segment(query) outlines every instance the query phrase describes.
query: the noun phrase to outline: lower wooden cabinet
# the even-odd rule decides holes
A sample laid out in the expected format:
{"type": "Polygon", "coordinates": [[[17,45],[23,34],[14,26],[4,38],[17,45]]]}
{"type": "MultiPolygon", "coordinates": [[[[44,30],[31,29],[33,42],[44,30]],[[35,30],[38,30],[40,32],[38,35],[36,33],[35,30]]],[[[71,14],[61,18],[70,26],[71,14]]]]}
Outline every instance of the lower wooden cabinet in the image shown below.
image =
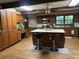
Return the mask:
{"type": "Polygon", "coordinates": [[[64,38],[65,34],[63,33],[43,33],[40,35],[37,33],[32,33],[33,45],[37,46],[38,44],[41,46],[53,47],[54,46],[57,48],[64,48],[65,40],[65,36],[64,38]],[[39,40],[39,43],[38,42],[39,40]]]}
{"type": "Polygon", "coordinates": [[[19,41],[17,31],[17,29],[13,29],[13,34],[15,42],[18,42],[19,41]]]}
{"type": "Polygon", "coordinates": [[[54,35],[55,45],[57,48],[64,48],[65,39],[64,35],[65,37],[65,34],[60,33],[62,34],[56,34],[54,35]]]}
{"type": "Polygon", "coordinates": [[[2,33],[0,31],[0,50],[2,50],[2,37],[1,39],[2,34],[1,36],[2,33]]]}
{"type": "Polygon", "coordinates": [[[9,46],[9,42],[8,35],[8,30],[2,30],[2,48],[5,48],[9,46]]]}
{"type": "Polygon", "coordinates": [[[9,36],[10,45],[11,45],[17,42],[18,41],[19,41],[17,37],[17,30],[15,29],[10,29],[8,30],[9,34],[8,32],[9,36]]]}
{"type": "Polygon", "coordinates": [[[19,31],[17,31],[17,36],[18,40],[21,40],[21,32],[19,31]]]}
{"type": "Polygon", "coordinates": [[[1,30],[0,35],[0,50],[4,49],[12,45],[21,40],[21,35],[18,36],[18,33],[16,28],[11,29],[1,30]]]}

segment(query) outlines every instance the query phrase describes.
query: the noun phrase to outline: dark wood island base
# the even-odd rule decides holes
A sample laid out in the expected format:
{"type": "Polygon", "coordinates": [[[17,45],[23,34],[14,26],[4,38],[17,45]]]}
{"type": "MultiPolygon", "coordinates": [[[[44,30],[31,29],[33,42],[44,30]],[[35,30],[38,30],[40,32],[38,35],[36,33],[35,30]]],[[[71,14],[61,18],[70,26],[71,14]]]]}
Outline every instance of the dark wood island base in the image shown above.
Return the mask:
{"type": "Polygon", "coordinates": [[[65,39],[64,35],[65,37],[65,33],[63,32],[59,33],[61,32],[36,32],[38,31],[34,32],[36,31],[32,32],[33,45],[41,47],[49,47],[53,49],[62,48],[64,48],[65,39]]]}

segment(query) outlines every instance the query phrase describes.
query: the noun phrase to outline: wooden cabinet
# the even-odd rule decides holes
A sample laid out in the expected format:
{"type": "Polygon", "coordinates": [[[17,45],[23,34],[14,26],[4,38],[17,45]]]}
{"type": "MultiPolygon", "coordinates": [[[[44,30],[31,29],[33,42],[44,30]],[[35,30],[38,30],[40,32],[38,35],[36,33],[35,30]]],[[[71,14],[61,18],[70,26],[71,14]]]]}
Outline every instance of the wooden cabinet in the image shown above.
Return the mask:
{"type": "Polygon", "coordinates": [[[10,45],[14,44],[15,42],[14,35],[13,34],[13,30],[11,29],[8,30],[9,34],[8,32],[9,38],[10,45]]]}
{"type": "Polygon", "coordinates": [[[41,41],[40,45],[43,46],[41,45],[51,47],[53,46],[52,41],[52,37],[48,35],[50,34],[48,33],[42,33],[40,43],[41,41]],[[45,43],[45,44],[44,45],[44,43],[45,43]]]}
{"type": "Polygon", "coordinates": [[[12,45],[13,44],[14,44],[19,41],[21,40],[21,33],[16,32],[18,31],[17,28],[17,19],[19,19],[23,20],[23,18],[22,17],[18,18],[17,13],[17,11],[12,9],[8,10],[10,9],[4,9],[0,11],[0,17],[1,15],[0,20],[0,31],[1,29],[0,36],[0,50],[1,50],[12,45]]]}
{"type": "Polygon", "coordinates": [[[0,25],[1,23],[1,29],[7,29],[7,22],[6,13],[7,15],[6,10],[1,10],[0,12],[1,14],[0,18],[1,16],[0,23],[1,21],[0,25]]]}
{"type": "Polygon", "coordinates": [[[2,33],[0,31],[0,50],[2,50],[2,37],[1,39],[2,33]]]}
{"type": "Polygon", "coordinates": [[[43,18],[49,18],[49,22],[50,20],[50,15],[39,15],[41,16],[37,16],[37,23],[43,23],[43,18]]]}
{"type": "Polygon", "coordinates": [[[19,31],[17,31],[17,36],[18,40],[21,40],[21,32],[19,31]]]}
{"type": "Polygon", "coordinates": [[[16,28],[17,24],[17,16],[15,12],[10,13],[12,14],[12,28],[16,28]]]}
{"type": "Polygon", "coordinates": [[[15,29],[10,29],[8,30],[9,34],[9,39],[10,45],[11,45],[17,42],[18,41],[19,41],[17,37],[17,30],[15,29]]]}
{"type": "Polygon", "coordinates": [[[6,19],[7,17],[7,23],[8,29],[12,28],[12,15],[10,10],[5,11],[7,12],[6,19]]]}
{"type": "Polygon", "coordinates": [[[64,34],[62,33],[58,34],[60,33],[56,34],[52,34],[54,35],[53,39],[54,37],[56,47],[59,48],[63,48],[64,47],[65,39],[64,34]]]}
{"type": "Polygon", "coordinates": [[[37,17],[37,23],[42,23],[42,19],[44,18],[40,17],[37,17]]]}
{"type": "Polygon", "coordinates": [[[9,42],[8,35],[8,30],[2,30],[2,45],[3,43],[2,48],[5,48],[9,46],[9,42]]]}
{"type": "Polygon", "coordinates": [[[24,18],[21,14],[17,14],[17,21],[20,22],[24,22],[24,18]]]}
{"type": "Polygon", "coordinates": [[[18,42],[19,41],[17,33],[17,29],[13,29],[13,33],[15,41],[16,42],[18,42]]]}
{"type": "Polygon", "coordinates": [[[32,33],[33,37],[32,35],[33,41],[33,43],[36,47],[38,45],[38,39],[40,43],[39,44],[41,46],[53,47],[53,46],[55,43],[55,47],[58,48],[64,48],[65,39],[64,34],[65,33],[43,33],[40,35],[37,34],[39,33],[32,33]],[[41,38],[36,37],[39,36],[41,38]],[[54,43],[53,42],[54,40],[54,43]]]}

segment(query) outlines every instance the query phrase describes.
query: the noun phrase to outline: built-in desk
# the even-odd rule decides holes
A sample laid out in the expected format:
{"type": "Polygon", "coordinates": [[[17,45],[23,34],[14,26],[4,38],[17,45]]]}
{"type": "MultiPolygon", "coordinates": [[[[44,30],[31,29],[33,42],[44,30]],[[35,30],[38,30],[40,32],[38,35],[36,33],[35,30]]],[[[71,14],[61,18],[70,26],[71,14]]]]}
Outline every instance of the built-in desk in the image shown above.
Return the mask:
{"type": "Polygon", "coordinates": [[[63,29],[38,29],[30,31],[32,32],[33,45],[37,46],[38,44],[38,38],[36,37],[36,33],[38,36],[38,33],[42,34],[40,36],[40,46],[44,46],[51,47],[53,46],[53,39],[55,42],[54,43],[56,48],[64,48],[65,38],[64,36],[65,32],[63,29]]]}

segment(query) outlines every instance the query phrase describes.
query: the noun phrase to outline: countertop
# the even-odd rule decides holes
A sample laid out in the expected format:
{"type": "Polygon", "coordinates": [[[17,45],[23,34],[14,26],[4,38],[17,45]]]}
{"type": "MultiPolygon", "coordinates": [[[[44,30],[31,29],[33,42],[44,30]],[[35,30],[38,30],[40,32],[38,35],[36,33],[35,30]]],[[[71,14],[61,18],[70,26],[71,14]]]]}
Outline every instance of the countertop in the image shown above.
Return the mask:
{"type": "Polygon", "coordinates": [[[45,32],[56,33],[65,33],[64,29],[36,29],[31,31],[32,32],[45,32]]]}

